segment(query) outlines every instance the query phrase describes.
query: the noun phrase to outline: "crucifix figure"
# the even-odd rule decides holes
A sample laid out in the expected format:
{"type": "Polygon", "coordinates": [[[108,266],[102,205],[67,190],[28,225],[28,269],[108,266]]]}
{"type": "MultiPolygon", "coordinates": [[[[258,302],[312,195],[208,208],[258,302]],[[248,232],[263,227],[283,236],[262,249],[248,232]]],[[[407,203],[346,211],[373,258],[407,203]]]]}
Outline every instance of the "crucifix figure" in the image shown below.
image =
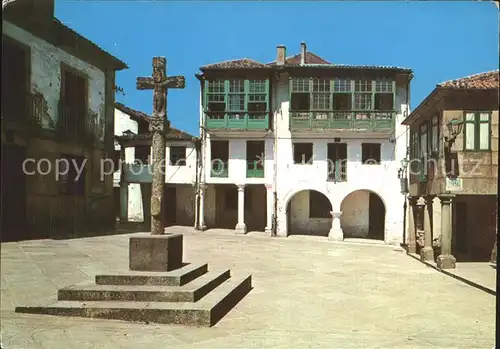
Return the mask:
{"type": "Polygon", "coordinates": [[[137,89],[142,90],[153,89],[153,114],[150,120],[149,130],[152,134],[152,143],[153,163],[151,207],[151,235],[163,235],[165,226],[163,211],[163,197],[165,181],[165,133],[169,128],[169,124],[167,116],[167,92],[169,88],[176,88],[183,89],[185,86],[185,80],[184,76],[180,76],[166,77],[166,57],[153,57],[152,63],[153,67],[153,72],[152,77],[137,77],[137,89]]]}

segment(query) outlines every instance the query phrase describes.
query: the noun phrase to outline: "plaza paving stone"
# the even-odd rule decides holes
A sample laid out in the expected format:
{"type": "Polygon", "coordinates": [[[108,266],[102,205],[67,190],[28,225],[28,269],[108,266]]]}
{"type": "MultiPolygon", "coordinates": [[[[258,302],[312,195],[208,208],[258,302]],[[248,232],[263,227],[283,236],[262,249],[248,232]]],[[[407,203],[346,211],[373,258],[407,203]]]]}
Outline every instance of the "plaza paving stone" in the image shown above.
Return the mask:
{"type": "Polygon", "coordinates": [[[221,230],[194,232],[191,228],[171,227],[167,231],[184,233],[185,262],[208,263],[210,269],[230,268],[234,273],[251,273],[254,289],[213,328],[199,328],[80,318],[46,316],[14,313],[16,305],[48,304],[56,300],[58,288],[93,279],[96,274],[122,272],[128,268],[128,241],[131,234],[64,240],[43,240],[1,244],[1,322],[2,348],[14,349],[103,348],[194,348],[207,349],[232,348],[493,348],[495,337],[495,297],[434,270],[411,258],[400,247],[353,242],[333,242],[317,237],[271,238],[255,232],[244,236],[221,230]]]}

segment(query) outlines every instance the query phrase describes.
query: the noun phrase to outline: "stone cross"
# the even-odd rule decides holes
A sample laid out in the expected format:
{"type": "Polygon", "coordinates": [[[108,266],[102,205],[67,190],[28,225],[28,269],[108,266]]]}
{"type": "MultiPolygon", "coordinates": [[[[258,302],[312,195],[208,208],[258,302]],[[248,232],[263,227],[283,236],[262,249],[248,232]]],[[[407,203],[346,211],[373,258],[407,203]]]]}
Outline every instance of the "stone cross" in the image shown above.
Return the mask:
{"type": "Polygon", "coordinates": [[[151,206],[151,235],[163,235],[165,227],[163,213],[163,197],[165,181],[165,131],[169,129],[169,124],[167,116],[167,92],[169,88],[176,88],[183,89],[185,86],[185,80],[184,76],[180,76],[166,77],[166,57],[153,57],[152,61],[153,69],[152,77],[137,77],[137,89],[142,90],[153,90],[153,114],[150,120],[149,130],[152,134],[152,142],[153,164],[151,206]]]}

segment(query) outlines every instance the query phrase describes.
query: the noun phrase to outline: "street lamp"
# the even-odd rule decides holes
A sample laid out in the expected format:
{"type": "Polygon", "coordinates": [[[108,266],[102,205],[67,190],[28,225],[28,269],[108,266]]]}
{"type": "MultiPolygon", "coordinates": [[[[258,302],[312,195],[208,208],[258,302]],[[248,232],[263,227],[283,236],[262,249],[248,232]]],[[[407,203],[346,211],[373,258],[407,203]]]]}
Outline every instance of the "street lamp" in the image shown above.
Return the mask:
{"type": "Polygon", "coordinates": [[[446,140],[449,146],[451,146],[454,142],[456,138],[462,131],[463,125],[463,121],[458,119],[454,118],[447,124],[447,127],[449,132],[449,136],[446,140]]]}
{"type": "Polygon", "coordinates": [[[398,170],[398,179],[400,179],[401,191],[402,194],[406,194],[408,193],[407,176],[407,172],[408,160],[409,159],[405,158],[401,160],[401,166],[398,170]]]}

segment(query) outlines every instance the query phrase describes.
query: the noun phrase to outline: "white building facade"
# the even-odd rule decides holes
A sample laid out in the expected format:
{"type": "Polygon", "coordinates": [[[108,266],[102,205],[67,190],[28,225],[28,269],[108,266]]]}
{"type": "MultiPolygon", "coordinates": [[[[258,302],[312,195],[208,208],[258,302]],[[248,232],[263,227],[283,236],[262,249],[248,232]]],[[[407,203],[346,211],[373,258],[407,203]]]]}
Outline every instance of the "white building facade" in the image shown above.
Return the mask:
{"type": "MultiPolygon", "coordinates": [[[[149,115],[117,103],[115,113],[115,143],[116,159],[121,159],[115,167],[118,170],[114,173],[115,195],[115,201],[121,222],[150,222],[150,205],[152,174],[152,158],[151,135],[149,131],[149,115]]],[[[197,162],[197,154],[193,136],[172,127],[166,134],[166,150],[164,217],[167,225],[183,225],[194,226],[195,212],[195,189],[197,162]]]]}
{"type": "Polygon", "coordinates": [[[409,68],[335,65],[310,52],[303,42],[300,54],[286,58],[286,47],[278,46],[276,62],[265,64],[247,59],[223,62],[202,67],[202,74],[197,75],[202,84],[201,131],[203,166],[200,195],[200,228],[211,227],[235,228],[239,232],[257,230],[280,236],[303,234],[326,236],[336,240],[352,237],[380,239],[388,243],[402,242],[404,227],[404,197],[401,193],[398,171],[400,160],[406,157],[406,127],[399,125],[409,112],[409,85],[413,74],[409,68]]]}

